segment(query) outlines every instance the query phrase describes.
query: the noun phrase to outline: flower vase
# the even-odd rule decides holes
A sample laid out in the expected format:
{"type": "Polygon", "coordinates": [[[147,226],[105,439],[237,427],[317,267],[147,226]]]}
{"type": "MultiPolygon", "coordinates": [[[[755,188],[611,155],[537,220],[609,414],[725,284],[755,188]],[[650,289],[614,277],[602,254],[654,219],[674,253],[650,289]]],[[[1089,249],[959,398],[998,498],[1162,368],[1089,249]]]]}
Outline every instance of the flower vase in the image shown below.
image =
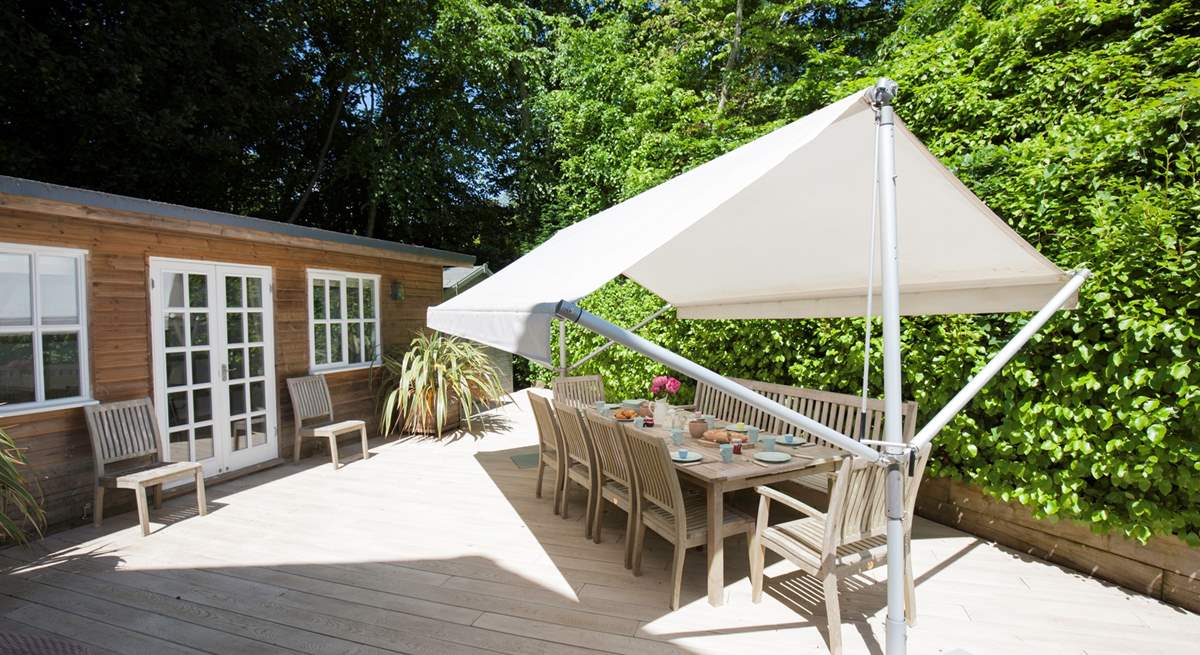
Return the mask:
{"type": "Polygon", "coordinates": [[[670,407],[666,400],[655,400],[653,406],[653,417],[656,425],[661,426],[667,426],[669,418],[670,407]]]}

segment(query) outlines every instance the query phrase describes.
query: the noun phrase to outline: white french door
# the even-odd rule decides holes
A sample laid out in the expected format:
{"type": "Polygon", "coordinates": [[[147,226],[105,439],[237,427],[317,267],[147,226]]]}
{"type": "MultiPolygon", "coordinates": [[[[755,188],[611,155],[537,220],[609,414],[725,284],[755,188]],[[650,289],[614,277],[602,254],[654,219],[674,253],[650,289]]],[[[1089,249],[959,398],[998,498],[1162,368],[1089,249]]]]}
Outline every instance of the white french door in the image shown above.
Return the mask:
{"type": "Polygon", "coordinates": [[[272,273],[271,268],[192,261],[150,258],[151,322],[155,406],[168,460],[202,462],[206,477],[245,467],[278,456],[274,354],[272,273]]]}

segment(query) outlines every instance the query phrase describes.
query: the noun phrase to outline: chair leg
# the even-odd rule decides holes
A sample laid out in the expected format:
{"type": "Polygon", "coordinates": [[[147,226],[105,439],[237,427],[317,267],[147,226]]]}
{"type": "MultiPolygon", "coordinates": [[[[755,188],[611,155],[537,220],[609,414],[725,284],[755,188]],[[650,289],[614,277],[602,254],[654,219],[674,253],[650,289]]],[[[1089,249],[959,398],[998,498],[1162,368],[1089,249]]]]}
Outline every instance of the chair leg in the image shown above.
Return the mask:
{"type": "Polygon", "coordinates": [[[148,506],[146,488],[139,485],[134,490],[141,529],[143,536],[148,536],[150,532],[149,523],[149,510],[148,506]]]}
{"type": "Polygon", "coordinates": [[[369,449],[367,433],[364,425],[363,427],[360,427],[360,431],[362,447],[363,457],[362,455],[363,460],[368,459],[369,455],[369,449]]]}
{"type": "Polygon", "coordinates": [[[540,454],[539,453],[537,480],[535,490],[535,497],[540,499],[542,496],[542,489],[544,472],[546,467],[545,463],[540,454]]]}
{"type": "Polygon", "coordinates": [[[634,534],[633,552],[632,569],[633,575],[637,576],[641,575],[645,533],[645,523],[639,518],[634,534]]]}
{"type": "Polygon", "coordinates": [[[823,579],[823,586],[827,617],[829,647],[831,655],[841,655],[842,649],[840,613],[840,607],[838,595],[837,576],[832,573],[827,573],[823,579]]]}
{"type": "Polygon", "coordinates": [[[293,459],[294,463],[299,463],[301,456],[301,449],[302,439],[298,429],[297,430],[294,435],[294,440],[293,459]]]}
{"type": "Polygon", "coordinates": [[[195,488],[197,499],[198,514],[201,516],[207,515],[207,504],[206,493],[203,470],[198,468],[195,473],[195,488]]]}
{"type": "Polygon", "coordinates": [[[336,471],[339,467],[338,449],[336,435],[328,437],[329,445],[333,467],[336,471]]]}
{"type": "Polygon", "coordinates": [[[761,543],[761,539],[756,529],[747,533],[748,547],[748,555],[752,587],[752,603],[761,603],[763,588],[763,580],[765,561],[765,551],[761,543]]]}
{"type": "Polygon", "coordinates": [[[915,605],[915,597],[914,580],[911,560],[908,547],[905,551],[905,615],[906,621],[909,626],[914,626],[916,618],[915,605]]]}
{"type": "Polygon", "coordinates": [[[633,548],[634,532],[640,519],[637,510],[636,502],[629,509],[627,513],[627,519],[625,537],[625,556],[624,565],[626,569],[632,569],[633,548]]]}
{"type": "Polygon", "coordinates": [[[98,528],[101,527],[103,516],[105,488],[97,484],[94,491],[93,516],[93,525],[98,528]]]}
{"type": "Polygon", "coordinates": [[[594,543],[598,544],[602,542],[601,533],[601,524],[605,510],[605,500],[601,494],[597,494],[596,503],[596,508],[594,514],[592,526],[592,536],[594,543]]]}
{"type": "Polygon", "coordinates": [[[569,492],[571,483],[571,479],[569,477],[565,477],[561,485],[561,497],[559,501],[560,507],[560,515],[562,519],[568,519],[569,492]]]}
{"type": "Polygon", "coordinates": [[[162,505],[163,484],[158,484],[154,486],[153,497],[153,503],[154,509],[161,509],[162,505]]]}
{"type": "Polygon", "coordinates": [[[675,544],[672,571],[672,595],[670,609],[674,611],[679,609],[680,603],[681,586],[683,569],[686,555],[686,547],[681,543],[675,544]]]}

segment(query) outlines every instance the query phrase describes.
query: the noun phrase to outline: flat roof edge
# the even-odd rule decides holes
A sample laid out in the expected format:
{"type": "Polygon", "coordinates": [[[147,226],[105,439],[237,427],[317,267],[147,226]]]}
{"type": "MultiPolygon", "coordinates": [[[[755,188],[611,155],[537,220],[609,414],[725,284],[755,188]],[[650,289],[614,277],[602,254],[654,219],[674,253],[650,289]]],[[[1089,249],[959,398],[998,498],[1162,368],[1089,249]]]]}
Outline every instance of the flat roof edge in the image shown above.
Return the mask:
{"type": "Polygon", "coordinates": [[[296,225],[275,221],[102,192],[3,175],[0,175],[0,193],[95,207],[117,211],[137,213],[260,231],[339,244],[370,248],[422,258],[440,260],[447,266],[473,266],[476,260],[473,255],[355,235],[341,233],[314,227],[296,225]]]}

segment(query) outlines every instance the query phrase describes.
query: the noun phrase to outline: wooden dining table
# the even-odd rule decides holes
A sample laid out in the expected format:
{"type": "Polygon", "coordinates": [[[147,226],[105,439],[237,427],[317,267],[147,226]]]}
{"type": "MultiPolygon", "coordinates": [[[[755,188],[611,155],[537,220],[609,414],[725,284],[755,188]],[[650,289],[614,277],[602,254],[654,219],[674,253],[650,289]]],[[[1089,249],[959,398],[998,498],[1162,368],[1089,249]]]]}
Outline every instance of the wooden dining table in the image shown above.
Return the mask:
{"type": "MultiPolygon", "coordinates": [[[[683,446],[676,446],[672,443],[670,428],[655,426],[641,429],[665,440],[672,454],[681,447],[702,455],[703,459],[694,463],[675,463],[678,474],[705,490],[707,498],[706,542],[708,599],[710,604],[718,607],[724,604],[724,541],[720,528],[724,520],[724,494],[757,486],[785,481],[808,475],[831,472],[845,455],[845,451],[821,445],[809,445],[798,438],[796,443],[804,445],[790,446],[776,442],[775,451],[793,454],[788,462],[767,464],[754,459],[753,455],[759,448],[744,448],[742,454],[734,454],[732,462],[725,463],[716,444],[701,441],[690,436],[685,427],[683,446]]],[[[714,426],[721,427],[728,423],[717,420],[714,426]]],[[[779,435],[761,434],[760,438],[779,435]]]]}

